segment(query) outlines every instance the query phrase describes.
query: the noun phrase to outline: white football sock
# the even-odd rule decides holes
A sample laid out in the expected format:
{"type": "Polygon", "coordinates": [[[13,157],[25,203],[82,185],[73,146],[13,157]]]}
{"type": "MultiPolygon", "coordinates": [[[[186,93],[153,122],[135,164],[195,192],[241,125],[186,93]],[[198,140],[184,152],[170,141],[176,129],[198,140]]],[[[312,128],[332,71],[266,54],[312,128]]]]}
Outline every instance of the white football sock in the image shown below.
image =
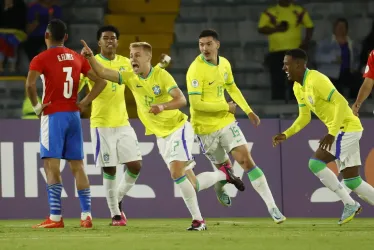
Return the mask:
{"type": "Polygon", "coordinates": [[[118,202],[121,202],[123,198],[134,185],[138,177],[138,174],[134,174],[132,173],[127,169],[124,174],[120,183],[117,189],[117,196],[118,202]]]}
{"type": "Polygon", "coordinates": [[[108,174],[104,173],[103,176],[103,182],[105,190],[106,200],[111,213],[111,217],[112,217],[116,215],[120,215],[120,211],[118,205],[118,201],[116,191],[116,181],[115,176],[112,176],[108,174]]]}
{"type": "Polygon", "coordinates": [[[268,209],[269,210],[273,208],[277,208],[273,196],[269,187],[265,176],[261,169],[259,167],[255,167],[248,172],[248,177],[250,180],[253,187],[261,197],[265,203],[268,209]]]}
{"type": "Polygon", "coordinates": [[[201,215],[198,203],[196,192],[193,186],[187,178],[188,177],[184,176],[174,180],[179,187],[184,201],[188,209],[189,210],[193,220],[197,220],[202,221],[203,219],[201,215]]]}
{"type": "Polygon", "coordinates": [[[201,173],[198,175],[196,177],[198,181],[198,185],[199,185],[198,191],[201,191],[210,187],[220,181],[226,180],[226,176],[223,172],[219,170],[220,171],[210,172],[205,172],[201,173]]]}
{"type": "Polygon", "coordinates": [[[339,181],[335,174],[327,167],[325,167],[325,168],[315,174],[325,186],[329,188],[329,189],[337,194],[341,199],[344,204],[349,204],[354,206],[355,202],[349,194],[348,192],[342,185],[339,181]]]}
{"type": "Polygon", "coordinates": [[[360,186],[353,190],[356,194],[358,194],[360,198],[372,205],[374,205],[374,189],[371,185],[364,181],[363,181],[360,186]]]}

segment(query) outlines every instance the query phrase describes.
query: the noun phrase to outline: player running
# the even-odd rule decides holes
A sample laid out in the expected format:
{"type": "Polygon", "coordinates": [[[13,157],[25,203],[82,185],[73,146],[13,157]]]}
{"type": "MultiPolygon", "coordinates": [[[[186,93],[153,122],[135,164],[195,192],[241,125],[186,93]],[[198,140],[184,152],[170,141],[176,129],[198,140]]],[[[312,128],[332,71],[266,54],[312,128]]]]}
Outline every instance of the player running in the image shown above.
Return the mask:
{"type": "MultiPolygon", "coordinates": [[[[107,203],[111,213],[112,220],[111,226],[125,226],[127,223],[127,219],[121,207],[121,203],[122,199],[134,185],[139,175],[142,164],[141,162],[142,158],[138,143],[137,137],[134,130],[129,123],[125,100],[125,85],[120,85],[114,82],[108,82],[107,86],[101,94],[92,102],[92,110],[90,119],[91,131],[91,139],[94,152],[95,166],[103,168],[103,181],[107,203]],[[117,188],[116,186],[116,166],[120,164],[126,164],[127,168],[117,188]]],[[[117,28],[109,25],[101,27],[97,32],[97,38],[100,49],[100,53],[95,56],[96,60],[107,67],[117,71],[131,72],[132,68],[129,59],[116,54],[120,34],[117,28]]],[[[87,83],[91,91],[95,83],[86,78],[82,78],[80,89],[87,83]]],[[[167,66],[167,64],[160,64],[160,66],[167,66]]]]}
{"type": "Polygon", "coordinates": [[[341,225],[351,221],[362,209],[359,203],[351,198],[348,192],[339,181],[337,177],[326,165],[335,160],[343,177],[345,185],[356,193],[365,197],[374,197],[374,188],[361,179],[359,172],[359,166],[361,165],[359,141],[362,135],[363,128],[359,119],[352,112],[348,105],[347,101],[335,88],[328,77],[317,71],[306,68],[307,58],[306,52],[298,48],[287,52],[284,58],[284,63],[283,70],[287,73],[288,79],[294,81],[293,90],[299,106],[299,116],[289,129],[280,134],[273,137],[273,147],[289,138],[304,128],[311,121],[311,111],[325,124],[328,130],[328,134],[321,139],[319,147],[309,161],[309,168],[320,180],[323,184],[340,197],[344,205],[344,209],[338,224],[341,225]]]}
{"type": "Polygon", "coordinates": [[[239,190],[244,191],[244,186],[241,180],[233,175],[230,169],[225,166],[221,166],[221,171],[213,172],[205,172],[197,176],[198,184],[194,182],[192,183],[188,180],[186,174],[192,175],[192,169],[195,165],[192,154],[192,149],[194,141],[194,135],[192,127],[187,120],[188,116],[184,114],[178,109],[186,105],[186,99],[173,78],[168,72],[160,68],[152,68],[150,63],[152,56],[152,48],[150,44],[144,42],[134,43],[130,44],[130,60],[134,72],[120,72],[104,67],[98,63],[92,55],[92,51],[88,48],[83,40],[84,47],[82,53],[88,57],[91,65],[97,74],[107,80],[121,84],[125,84],[133,92],[137,105],[137,109],[139,117],[146,129],[146,135],[150,135],[154,134],[157,138],[157,143],[159,151],[169,168],[173,180],[179,186],[184,201],[192,216],[193,221],[188,230],[202,231],[207,229],[205,222],[200,213],[197,197],[195,189],[200,190],[210,187],[219,181],[226,180],[236,186],[239,190]]]}
{"type": "Polygon", "coordinates": [[[41,117],[40,154],[44,162],[44,167],[47,179],[47,189],[50,214],[46,221],[33,227],[38,228],[60,228],[64,227],[61,210],[61,194],[63,186],[60,171],[60,159],[67,159],[75,179],[82,211],[81,216],[81,227],[91,228],[92,224],[90,187],[88,178],[84,170],[83,161],[83,140],[79,108],[83,109],[95,98],[99,95],[106,85],[106,81],[97,77],[85,58],[74,51],[63,46],[67,38],[67,27],[62,21],[56,19],[49,22],[45,35],[47,50],[34,57],[30,64],[26,85],[27,93],[36,114],[41,117]],[[80,76],[81,72],[96,83],[91,92],[77,106],[77,98],[80,76]],[[43,104],[37,101],[36,79],[40,76],[43,81],[43,104]]]}
{"type": "MultiPolygon", "coordinates": [[[[253,124],[257,127],[260,123],[260,119],[250,108],[240,91],[235,84],[229,61],[225,58],[218,55],[218,50],[220,46],[219,36],[216,31],[210,29],[202,31],[199,37],[199,46],[201,53],[192,63],[188,70],[186,78],[190,104],[191,122],[195,132],[198,136],[202,150],[209,160],[218,168],[224,167],[231,169],[231,164],[228,154],[229,152],[247,173],[254,189],[258,192],[266,204],[269,212],[274,221],[279,224],[286,220],[286,217],[281,213],[276,205],[263,172],[254,162],[248,149],[246,140],[235,119],[235,111],[237,103],[248,116],[253,124]],[[227,103],[224,96],[225,89],[235,102],[227,103]]],[[[231,199],[222,188],[225,183],[218,182],[215,186],[217,197],[222,204],[227,206],[231,206],[231,199]]]]}

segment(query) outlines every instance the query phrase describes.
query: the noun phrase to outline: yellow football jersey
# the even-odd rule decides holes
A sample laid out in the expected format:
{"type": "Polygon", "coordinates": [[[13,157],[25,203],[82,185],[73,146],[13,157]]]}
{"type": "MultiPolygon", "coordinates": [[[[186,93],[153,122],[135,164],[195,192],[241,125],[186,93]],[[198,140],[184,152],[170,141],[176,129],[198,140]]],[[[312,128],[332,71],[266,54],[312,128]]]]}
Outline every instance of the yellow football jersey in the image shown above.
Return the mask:
{"type": "MultiPolygon", "coordinates": [[[[107,81],[108,83],[106,87],[92,103],[92,108],[90,121],[91,127],[117,127],[129,125],[128,116],[125,100],[125,86],[114,82],[107,81]]],[[[97,61],[101,63],[105,67],[122,72],[132,72],[132,68],[129,59],[120,55],[116,55],[114,60],[110,60],[99,54],[94,57],[96,57],[97,61]]],[[[84,84],[88,84],[90,91],[95,83],[91,81],[86,77],[81,79],[80,90],[84,84]]]]}
{"type": "Polygon", "coordinates": [[[326,126],[330,134],[334,136],[340,131],[347,132],[358,132],[364,130],[358,117],[354,115],[347,101],[344,97],[335,99],[340,102],[340,101],[344,102],[344,109],[339,110],[339,115],[342,121],[342,124],[335,124],[335,106],[332,102],[335,95],[340,95],[331,82],[328,77],[315,70],[308,70],[307,68],[302,84],[295,82],[293,87],[294,93],[301,108],[306,108],[313,112],[326,126]]]}
{"type": "Polygon", "coordinates": [[[210,112],[195,108],[194,103],[192,102],[190,96],[190,108],[191,122],[196,134],[208,134],[219,130],[235,121],[235,118],[233,114],[228,112],[228,105],[225,99],[224,90],[230,85],[234,84],[234,79],[230,64],[224,57],[219,57],[219,62],[217,66],[206,61],[202,55],[199,55],[192,63],[189,68],[186,76],[187,86],[189,96],[194,95],[200,95],[202,101],[212,103],[218,107],[222,106],[222,108],[216,111],[210,112]]]}
{"type": "Polygon", "coordinates": [[[149,112],[151,105],[169,102],[173,99],[168,92],[175,88],[179,88],[172,76],[165,70],[159,67],[153,67],[146,79],[131,72],[124,71],[120,72],[120,83],[125,85],[132,91],[137,105],[138,116],[146,128],[146,135],[154,134],[158,137],[165,137],[171,134],[185,124],[188,117],[179,110],[165,110],[157,115],[149,112]]]}

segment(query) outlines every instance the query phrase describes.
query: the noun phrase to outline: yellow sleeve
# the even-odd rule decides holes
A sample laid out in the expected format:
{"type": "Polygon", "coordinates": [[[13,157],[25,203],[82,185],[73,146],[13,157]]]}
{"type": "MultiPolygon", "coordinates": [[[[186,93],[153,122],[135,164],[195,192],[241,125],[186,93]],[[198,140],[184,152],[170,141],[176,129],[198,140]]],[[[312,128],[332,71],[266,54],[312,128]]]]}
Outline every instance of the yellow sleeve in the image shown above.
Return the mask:
{"type": "Polygon", "coordinates": [[[192,65],[189,69],[186,76],[188,95],[189,95],[190,105],[192,109],[199,111],[212,112],[227,111],[229,110],[229,106],[227,102],[226,101],[216,102],[212,102],[202,101],[202,91],[203,77],[199,74],[196,71],[194,65],[192,65]]]}
{"type": "Polygon", "coordinates": [[[291,126],[287,130],[282,133],[286,135],[287,140],[289,138],[303,129],[311,120],[311,113],[310,109],[306,106],[305,101],[303,98],[301,98],[298,90],[296,86],[294,86],[293,90],[298,103],[299,110],[299,114],[297,118],[291,126]]]}
{"type": "Polygon", "coordinates": [[[264,12],[262,13],[261,14],[258,24],[258,28],[262,28],[268,26],[272,26],[270,20],[269,16],[264,12]]]}
{"type": "Polygon", "coordinates": [[[82,73],[81,75],[79,84],[78,93],[81,92],[81,91],[84,87],[87,83],[88,85],[89,78],[84,76],[82,73]]]}
{"type": "Polygon", "coordinates": [[[308,12],[308,11],[305,10],[305,13],[303,19],[303,25],[307,28],[313,28],[314,26],[313,22],[308,12]]]}
{"type": "Polygon", "coordinates": [[[125,84],[127,84],[128,79],[130,79],[135,73],[131,71],[118,71],[119,77],[119,83],[120,85],[125,84]]]}
{"type": "Polygon", "coordinates": [[[225,84],[225,88],[230,96],[237,105],[248,115],[248,114],[253,112],[251,108],[249,106],[247,102],[239,89],[235,83],[235,82],[232,71],[231,66],[229,62],[227,62],[227,78],[225,84]]]}
{"type": "Polygon", "coordinates": [[[174,78],[170,75],[170,73],[165,70],[162,70],[162,81],[165,85],[165,87],[168,93],[173,89],[178,88],[178,87],[177,83],[176,83],[174,78]]]}
{"type": "Polygon", "coordinates": [[[339,132],[341,127],[344,120],[345,114],[344,110],[347,103],[346,99],[337,91],[334,86],[331,82],[327,77],[319,77],[313,81],[313,87],[316,94],[322,99],[328,102],[331,102],[335,107],[333,121],[332,125],[328,129],[329,134],[336,136],[339,132]]]}

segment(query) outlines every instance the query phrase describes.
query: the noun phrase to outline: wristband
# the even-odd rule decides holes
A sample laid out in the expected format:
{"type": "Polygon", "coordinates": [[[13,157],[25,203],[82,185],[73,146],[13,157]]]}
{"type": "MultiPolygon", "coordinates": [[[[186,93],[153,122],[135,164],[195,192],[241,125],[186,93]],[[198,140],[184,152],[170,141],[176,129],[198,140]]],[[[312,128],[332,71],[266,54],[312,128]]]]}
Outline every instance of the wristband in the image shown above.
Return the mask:
{"type": "Polygon", "coordinates": [[[36,115],[39,115],[41,113],[42,109],[42,105],[38,102],[36,106],[33,106],[33,109],[36,115]]]}

